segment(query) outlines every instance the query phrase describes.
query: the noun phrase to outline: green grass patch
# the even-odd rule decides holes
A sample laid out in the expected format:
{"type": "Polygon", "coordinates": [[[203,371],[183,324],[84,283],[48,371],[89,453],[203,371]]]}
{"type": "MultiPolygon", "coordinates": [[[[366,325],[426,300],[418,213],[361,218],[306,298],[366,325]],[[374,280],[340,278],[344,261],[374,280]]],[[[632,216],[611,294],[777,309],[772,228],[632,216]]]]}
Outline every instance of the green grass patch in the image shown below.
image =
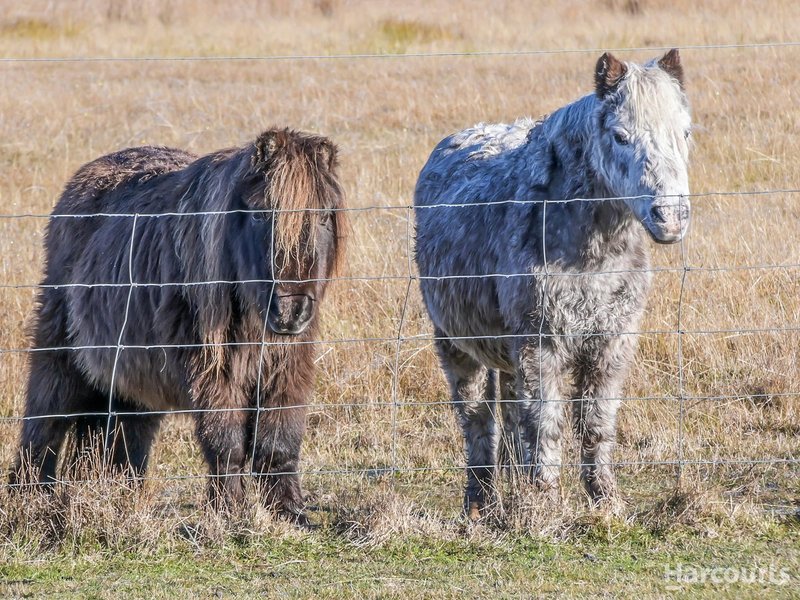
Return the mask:
{"type": "Polygon", "coordinates": [[[589,595],[654,597],[666,594],[689,597],[790,597],[800,582],[800,529],[792,522],[775,523],[757,532],[726,531],[713,538],[680,528],[665,534],[617,521],[593,523],[575,530],[565,541],[519,535],[501,536],[478,528],[453,541],[403,535],[378,547],[359,547],[329,529],[289,536],[239,539],[211,548],[167,547],[145,554],[133,548],[126,552],[91,551],[63,552],[9,561],[0,566],[0,591],[4,596],[47,597],[139,597],[156,598],[193,597],[261,597],[265,595],[293,598],[388,597],[504,597],[537,596],[584,597],[589,595]],[[734,573],[740,581],[712,581],[712,576],[731,579],[734,573]],[[755,582],[741,581],[750,573],[757,573],[755,582]],[[693,574],[702,579],[705,568],[705,581],[689,581],[693,574]],[[672,574],[682,569],[681,582],[672,574]],[[783,582],[781,573],[787,573],[790,579],[783,582]]]}
{"type": "Polygon", "coordinates": [[[75,37],[82,31],[82,27],[70,22],[60,23],[56,24],[46,20],[35,18],[22,18],[0,24],[0,37],[21,38],[42,41],[57,39],[63,37],[75,37]]]}
{"type": "Polygon", "coordinates": [[[421,22],[423,21],[388,18],[380,21],[377,26],[377,30],[373,42],[374,49],[379,52],[404,53],[413,45],[427,45],[441,41],[450,41],[459,37],[450,29],[440,24],[421,22]]]}

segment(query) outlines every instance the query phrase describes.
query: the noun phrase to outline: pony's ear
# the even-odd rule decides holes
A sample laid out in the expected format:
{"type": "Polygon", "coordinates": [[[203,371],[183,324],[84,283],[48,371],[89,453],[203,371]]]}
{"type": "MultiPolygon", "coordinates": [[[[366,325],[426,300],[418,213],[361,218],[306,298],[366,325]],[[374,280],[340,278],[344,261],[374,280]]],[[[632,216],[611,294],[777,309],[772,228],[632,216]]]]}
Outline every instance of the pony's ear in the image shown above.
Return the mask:
{"type": "Polygon", "coordinates": [[[270,130],[261,134],[255,142],[255,152],[252,158],[252,166],[258,166],[267,163],[275,153],[281,148],[286,145],[287,139],[286,131],[276,130],[270,130]]]}
{"type": "Polygon", "coordinates": [[[595,71],[595,87],[596,95],[602,100],[615,90],[621,80],[627,72],[627,66],[609,53],[604,53],[598,60],[595,71]]]}
{"type": "Polygon", "coordinates": [[[681,89],[684,89],[684,74],[678,49],[673,48],[666,53],[657,63],[660,68],[666,72],[678,82],[681,89]]]}
{"type": "Polygon", "coordinates": [[[329,170],[334,170],[338,165],[338,148],[334,143],[327,139],[323,138],[317,146],[316,152],[323,165],[329,170]]]}

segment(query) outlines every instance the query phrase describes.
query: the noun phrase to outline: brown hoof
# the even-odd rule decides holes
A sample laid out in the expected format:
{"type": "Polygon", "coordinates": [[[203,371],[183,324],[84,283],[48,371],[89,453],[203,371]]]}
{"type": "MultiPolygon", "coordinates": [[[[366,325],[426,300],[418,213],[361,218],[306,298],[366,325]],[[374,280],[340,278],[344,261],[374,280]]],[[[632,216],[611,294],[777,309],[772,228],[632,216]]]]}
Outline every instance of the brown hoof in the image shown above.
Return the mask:
{"type": "Polygon", "coordinates": [[[474,501],[469,502],[468,509],[468,519],[473,522],[478,522],[481,518],[481,503],[474,501]]]}
{"type": "Polygon", "coordinates": [[[614,508],[618,506],[621,500],[618,495],[616,485],[613,483],[602,485],[594,482],[586,486],[586,492],[589,499],[589,503],[592,508],[614,508]]]}

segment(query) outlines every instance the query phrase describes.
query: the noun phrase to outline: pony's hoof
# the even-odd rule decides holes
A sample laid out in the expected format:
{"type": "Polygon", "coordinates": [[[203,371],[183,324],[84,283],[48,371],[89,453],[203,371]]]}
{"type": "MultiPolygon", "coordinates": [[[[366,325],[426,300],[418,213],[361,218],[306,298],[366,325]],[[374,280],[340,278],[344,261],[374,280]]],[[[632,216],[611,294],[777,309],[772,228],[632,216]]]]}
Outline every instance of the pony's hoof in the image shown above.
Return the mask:
{"type": "Polygon", "coordinates": [[[543,481],[541,480],[535,480],[535,488],[539,497],[546,502],[555,504],[556,503],[560,503],[561,497],[559,487],[557,483],[543,481]]]}
{"type": "Polygon", "coordinates": [[[613,512],[624,507],[624,501],[619,497],[615,480],[610,478],[604,479],[597,478],[584,483],[590,506],[593,508],[607,510],[613,512]]]}
{"type": "Polygon", "coordinates": [[[300,529],[310,530],[318,528],[309,519],[305,512],[295,512],[287,510],[282,510],[278,512],[278,517],[283,520],[287,521],[300,529]]]}
{"type": "Polygon", "coordinates": [[[589,501],[591,509],[608,512],[610,514],[616,516],[622,516],[626,509],[626,501],[616,493],[604,494],[590,497],[589,501]]]}
{"type": "Polygon", "coordinates": [[[481,503],[476,501],[470,501],[468,507],[467,516],[470,521],[474,523],[480,521],[482,517],[481,511],[482,507],[481,503]]]}

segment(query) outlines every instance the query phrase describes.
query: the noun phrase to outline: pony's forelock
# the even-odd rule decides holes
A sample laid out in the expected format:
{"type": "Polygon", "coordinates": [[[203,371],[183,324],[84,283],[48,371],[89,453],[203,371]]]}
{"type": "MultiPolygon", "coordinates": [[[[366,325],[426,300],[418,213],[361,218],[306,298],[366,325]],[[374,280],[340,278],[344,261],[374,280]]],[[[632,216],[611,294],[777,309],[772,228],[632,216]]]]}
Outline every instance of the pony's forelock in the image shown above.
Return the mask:
{"type": "MultiPolygon", "coordinates": [[[[338,243],[346,228],[345,216],[343,212],[343,194],[336,175],[337,159],[337,147],[327,138],[302,133],[286,129],[272,129],[263,133],[254,144],[251,164],[265,179],[264,195],[265,207],[272,211],[275,224],[273,231],[275,250],[286,260],[295,260],[308,252],[313,252],[320,220],[331,211],[338,243]]],[[[341,250],[337,242],[336,257],[341,256],[341,250]]]]}

